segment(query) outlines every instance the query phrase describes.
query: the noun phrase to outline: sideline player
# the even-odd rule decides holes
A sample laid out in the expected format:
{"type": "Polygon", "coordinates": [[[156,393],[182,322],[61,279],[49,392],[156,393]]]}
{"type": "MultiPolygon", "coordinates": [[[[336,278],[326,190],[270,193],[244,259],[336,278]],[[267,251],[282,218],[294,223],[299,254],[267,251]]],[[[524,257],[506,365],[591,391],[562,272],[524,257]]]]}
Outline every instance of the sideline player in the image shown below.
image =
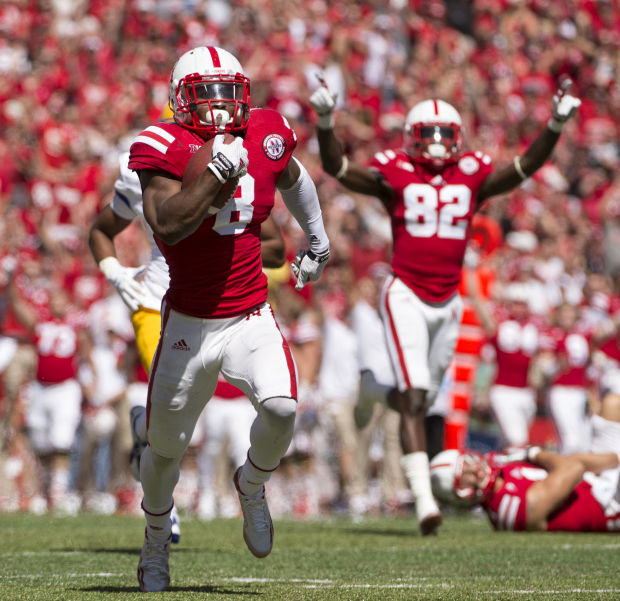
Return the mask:
{"type": "Polygon", "coordinates": [[[443,100],[429,99],[416,104],[407,114],[405,128],[405,148],[389,149],[377,153],[368,167],[349,160],[334,132],[336,97],[323,85],[311,95],[310,102],[318,116],[317,133],[323,169],[351,191],[378,197],[391,217],[393,242],[392,273],[384,287],[381,308],[392,363],[400,394],[381,399],[360,391],[358,414],[372,415],[369,409],[375,401],[387,403],[401,414],[402,464],[413,494],[422,535],[435,533],[441,522],[441,513],[431,491],[423,418],[437,393],[444,374],[453,356],[462,309],[462,301],[457,291],[463,258],[475,212],[487,198],[510,191],[540,168],[551,154],[564,124],[577,110],[580,100],[566,93],[567,84],[554,95],[551,121],[520,158],[516,156],[511,165],[495,171],[489,156],[481,152],[463,152],[462,119],[456,109],[443,100]]]}
{"type": "Polygon", "coordinates": [[[147,426],[149,445],[142,454],[140,474],[144,493],[143,504],[147,525],[137,574],[142,592],[166,590],[170,580],[168,564],[172,494],[179,475],[179,465],[199,415],[215,388],[219,372],[248,396],[258,413],[251,430],[251,443],[245,463],[235,472],[234,480],[244,517],[243,534],[248,548],[256,557],[265,557],[272,549],[273,527],[263,488],[291,442],[297,405],[297,370],[289,348],[279,329],[267,299],[267,284],[260,257],[260,226],[273,208],[276,187],[308,239],[309,249],[299,252],[292,266],[299,288],[319,278],[329,257],[329,245],[314,184],[303,166],[292,155],[297,138],[286,120],[277,111],[250,108],[250,82],[235,56],[218,47],[197,47],[180,56],[170,76],[170,100],[176,122],[149,126],[133,141],[128,167],[138,172],[143,190],[144,215],[169,266],[170,284],[162,305],[162,332],[150,373],[147,426]],[[211,161],[201,176],[184,188],[181,179],[191,155],[210,138],[214,138],[211,161]],[[238,182],[233,197],[224,198],[217,194],[231,180],[238,182]],[[222,132],[236,136],[232,143],[225,145],[222,132]]]}
{"type": "Polygon", "coordinates": [[[593,434],[591,452],[563,455],[536,447],[529,447],[505,455],[490,453],[484,456],[474,451],[447,450],[437,455],[431,463],[430,469],[433,491],[439,500],[458,507],[483,506],[495,530],[587,531],[592,532],[620,532],[620,396],[608,395],[603,399],[600,414],[592,416],[593,434]]]}

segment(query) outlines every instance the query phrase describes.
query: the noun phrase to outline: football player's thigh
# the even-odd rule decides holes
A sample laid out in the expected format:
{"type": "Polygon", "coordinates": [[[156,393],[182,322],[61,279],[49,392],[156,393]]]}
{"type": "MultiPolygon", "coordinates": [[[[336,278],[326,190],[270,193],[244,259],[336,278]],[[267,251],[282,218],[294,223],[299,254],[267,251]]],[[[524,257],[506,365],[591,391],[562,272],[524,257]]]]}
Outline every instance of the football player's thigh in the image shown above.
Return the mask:
{"type": "Polygon", "coordinates": [[[80,384],[75,380],[71,379],[58,385],[51,387],[52,393],[48,398],[51,418],[50,425],[50,441],[53,448],[60,451],[69,451],[73,445],[80,419],[81,403],[82,398],[80,384]]]}
{"type": "Polygon", "coordinates": [[[428,327],[424,313],[420,306],[420,301],[402,284],[398,287],[392,286],[385,297],[381,313],[386,330],[386,337],[391,360],[399,389],[418,388],[428,390],[431,382],[428,357],[429,347],[428,327]]]}
{"type": "Polygon", "coordinates": [[[160,336],[161,326],[161,316],[160,312],[146,309],[140,309],[132,315],[131,321],[134,328],[136,339],[136,346],[142,363],[148,374],[156,351],[160,336]]]}
{"type": "Polygon", "coordinates": [[[222,373],[228,381],[242,390],[255,406],[263,400],[274,397],[297,398],[297,372],[295,363],[289,347],[278,327],[271,309],[267,307],[245,319],[241,320],[231,331],[222,362],[222,373]]]}
{"type": "Polygon", "coordinates": [[[47,387],[42,386],[39,382],[33,381],[26,385],[25,392],[27,401],[26,410],[26,422],[30,443],[37,454],[41,454],[49,452],[51,448],[49,433],[49,416],[47,408],[48,404],[46,394],[47,387]]]}
{"type": "Polygon", "coordinates": [[[453,357],[457,341],[462,313],[463,305],[462,301],[460,297],[455,297],[448,305],[437,309],[439,317],[439,323],[432,337],[429,353],[429,361],[431,373],[431,384],[434,389],[439,389],[445,373],[453,357]]]}
{"type": "Polygon", "coordinates": [[[620,454],[620,422],[607,419],[598,415],[592,415],[592,441],[590,451],[598,453],[615,452],[620,454]]]}
{"type": "Polygon", "coordinates": [[[163,321],[163,333],[161,342],[153,362],[147,407],[148,423],[148,439],[151,446],[157,453],[167,457],[178,457],[182,455],[190,440],[197,420],[208,399],[212,396],[216,386],[218,365],[213,363],[204,368],[202,358],[205,350],[200,348],[203,336],[203,326],[201,320],[187,318],[173,311],[169,311],[163,321]]]}

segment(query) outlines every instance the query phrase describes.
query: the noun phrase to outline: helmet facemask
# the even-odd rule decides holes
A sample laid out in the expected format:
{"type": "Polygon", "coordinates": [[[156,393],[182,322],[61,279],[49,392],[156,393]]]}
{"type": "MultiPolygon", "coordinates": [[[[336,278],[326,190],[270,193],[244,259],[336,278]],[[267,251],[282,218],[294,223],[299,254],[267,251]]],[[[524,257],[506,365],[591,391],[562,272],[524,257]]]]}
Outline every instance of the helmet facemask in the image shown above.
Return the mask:
{"type": "Polygon", "coordinates": [[[482,454],[474,451],[467,451],[460,454],[456,461],[454,481],[454,495],[465,505],[469,504],[472,506],[476,504],[484,502],[491,494],[496,478],[497,472],[489,463],[482,454]]]}
{"type": "Polygon", "coordinates": [[[497,467],[490,464],[486,457],[475,451],[450,449],[438,453],[430,462],[431,483],[434,496],[440,500],[460,508],[470,508],[487,500],[492,493],[498,472],[497,467]]]}
{"type": "Polygon", "coordinates": [[[430,165],[435,168],[440,169],[446,164],[456,161],[461,153],[462,143],[461,128],[457,124],[451,123],[417,123],[412,125],[410,131],[409,152],[417,159],[430,165]]]}
{"type": "Polygon", "coordinates": [[[174,97],[175,111],[174,109],[175,120],[187,127],[202,134],[243,133],[247,128],[249,118],[250,98],[250,84],[249,79],[238,72],[236,75],[224,74],[203,75],[197,74],[187,75],[179,81],[174,97]]]}

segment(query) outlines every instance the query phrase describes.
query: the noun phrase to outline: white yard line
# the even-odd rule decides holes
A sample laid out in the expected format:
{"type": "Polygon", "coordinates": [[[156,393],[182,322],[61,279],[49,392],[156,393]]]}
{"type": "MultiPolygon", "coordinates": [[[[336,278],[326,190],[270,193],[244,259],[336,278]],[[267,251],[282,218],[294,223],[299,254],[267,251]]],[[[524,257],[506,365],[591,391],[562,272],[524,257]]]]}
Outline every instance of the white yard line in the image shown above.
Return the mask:
{"type": "Polygon", "coordinates": [[[88,578],[111,577],[118,577],[123,576],[126,574],[116,573],[111,573],[104,572],[100,573],[80,573],[58,574],[26,574],[7,576],[0,575],[0,580],[29,579],[50,579],[54,580],[68,578],[88,578]]]}
{"type": "Polygon", "coordinates": [[[575,589],[555,590],[538,590],[534,589],[528,590],[497,590],[479,591],[480,594],[524,594],[564,595],[569,593],[600,594],[616,594],[620,593],[620,589],[586,589],[579,588],[575,589]]]}
{"type": "MultiPolygon", "coordinates": [[[[431,578],[424,577],[408,579],[399,579],[393,583],[378,584],[374,583],[339,583],[329,579],[303,579],[291,578],[285,579],[270,578],[235,577],[215,579],[221,582],[254,584],[297,584],[309,589],[340,589],[344,590],[357,589],[410,589],[454,589],[457,585],[446,582],[427,582],[431,578]]],[[[477,594],[490,595],[537,595],[560,596],[568,594],[620,594],[620,589],[597,589],[576,588],[572,589],[552,589],[548,590],[530,589],[479,590],[477,594]]],[[[25,579],[32,580],[40,579],[54,582],[65,579],[96,578],[124,578],[126,573],[117,573],[101,572],[95,573],[39,574],[23,574],[11,576],[0,576],[0,581],[25,579]]],[[[23,554],[2,554],[6,555],[25,555],[23,554]]],[[[49,553],[42,552],[37,554],[45,555],[49,553]]],[[[38,553],[27,553],[32,556],[38,553]]],[[[608,547],[616,547],[614,544],[608,547]]]]}
{"type": "Polygon", "coordinates": [[[571,544],[564,544],[557,548],[564,550],[580,549],[595,550],[612,550],[620,548],[620,543],[612,543],[603,545],[587,544],[579,545],[571,544]]]}

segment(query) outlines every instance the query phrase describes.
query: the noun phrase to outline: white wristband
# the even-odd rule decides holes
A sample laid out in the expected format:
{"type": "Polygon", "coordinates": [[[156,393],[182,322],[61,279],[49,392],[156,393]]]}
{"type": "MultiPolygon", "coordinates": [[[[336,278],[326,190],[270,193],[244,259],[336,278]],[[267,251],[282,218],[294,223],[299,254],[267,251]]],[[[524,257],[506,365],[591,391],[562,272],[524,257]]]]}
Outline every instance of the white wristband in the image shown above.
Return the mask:
{"type": "Polygon", "coordinates": [[[317,123],[317,127],[324,130],[333,129],[335,124],[334,112],[332,111],[318,116],[317,123]]]}
{"type": "Polygon", "coordinates": [[[535,462],[537,457],[543,449],[539,446],[533,445],[535,446],[531,446],[526,449],[526,460],[531,463],[535,462]]]}
{"type": "Polygon", "coordinates": [[[513,160],[513,164],[518,174],[521,178],[523,180],[527,179],[529,177],[528,176],[524,171],[521,166],[520,161],[520,157],[516,156],[515,156],[513,160]]]}
{"type": "Polygon", "coordinates": [[[100,270],[108,280],[120,269],[122,269],[122,266],[116,257],[112,256],[108,256],[101,260],[98,264],[100,270]]]}
{"type": "Polygon", "coordinates": [[[347,156],[343,155],[342,158],[341,166],[337,173],[336,172],[335,178],[339,180],[345,175],[348,169],[349,163],[347,156]]]}
{"type": "Polygon", "coordinates": [[[559,121],[553,118],[552,118],[548,121],[547,125],[548,129],[549,129],[555,133],[559,134],[561,131],[564,124],[564,122],[559,121]]]}

